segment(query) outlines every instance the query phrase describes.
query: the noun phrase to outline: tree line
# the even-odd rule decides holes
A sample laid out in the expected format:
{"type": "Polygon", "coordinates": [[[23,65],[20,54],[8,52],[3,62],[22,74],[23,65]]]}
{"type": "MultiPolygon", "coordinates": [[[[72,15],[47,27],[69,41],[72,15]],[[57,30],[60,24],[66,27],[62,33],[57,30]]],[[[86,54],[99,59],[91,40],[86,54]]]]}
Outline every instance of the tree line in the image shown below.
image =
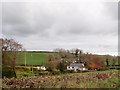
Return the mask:
{"type": "Polygon", "coordinates": [[[71,65],[69,64],[75,62],[80,63],[84,63],[86,68],[88,68],[90,70],[104,70],[109,69],[109,66],[114,66],[118,65],[119,66],[118,60],[118,56],[105,55],[101,55],[93,54],[86,52],[88,53],[84,53],[81,49],[76,48],[68,50],[66,50],[62,48],[58,48],[56,49],[55,49],[52,51],[56,53],[52,54],[49,54],[47,59],[46,66],[48,66],[50,71],[57,69],[61,71],[62,72],[66,71],[66,69],[67,65],[71,65]]]}
{"type": "MultiPolygon", "coordinates": [[[[85,67],[91,70],[96,70],[94,69],[101,70],[106,69],[110,66],[115,66],[117,62],[117,65],[119,65],[118,60],[118,56],[114,57],[116,56],[104,55],[100,55],[92,54],[87,52],[87,53],[84,52],[80,49],[76,48],[68,50],[66,50],[62,48],[57,48],[52,51],[55,53],[49,53],[47,57],[46,62],[44,65],[48,67],[47,70],[51,72],[57,71],[59,70],[61,72],[66,72],[66,68],[69,64],[74,62],[83,63],[85,64],[85,67]],[[109,62],[113,61],[112,62],[112,63],[109,62]]],[[[16,71],[15,69],[17,56],[18,56],[21,54],[18,52],[26,50],[24,49],[22,44],[18,42],[13,39],[0,39],[1,43],[2,55],[2,68],[4,73],[2,74],[6,73],[4,74],[10,74],[4,71],[6,71],[11,69],[13,73],[11,73],[15,76],[13,77],[16,77],[16,71]]]]}

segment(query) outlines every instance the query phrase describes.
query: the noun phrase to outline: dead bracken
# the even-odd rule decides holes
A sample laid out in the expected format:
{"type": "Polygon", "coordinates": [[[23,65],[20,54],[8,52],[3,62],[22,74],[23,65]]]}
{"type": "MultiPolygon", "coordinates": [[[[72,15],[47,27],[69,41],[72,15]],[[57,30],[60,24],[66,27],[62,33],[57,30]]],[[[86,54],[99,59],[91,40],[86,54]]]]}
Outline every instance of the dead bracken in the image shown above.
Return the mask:
{"type": "MultiPolygon", "coordinates": [[[[35,76],[27,77],[19,78],[15,79],[15,78],[10,79],[4,78],[3,81],[3,87],[4,89],[7,84],[7,87],[12,88],[57,88],[55,87],[60,88],[67,88],[72,87],[81,88],[82,86],[83,85],[88,82],[90,82],[88,83],[92,82],[96,84],[96,82],[99,82],[99,80],[103,82],[106,86],[107,83],[104,83],[104,80],[108,80],[112,77],[117,77],[118,75],[118,73],[88,73],[84,74],[80,73],[76,73],[67,75],[51,76],[43,76],[45,77],[39,76],[35,76]]],[[[114,87],[113,88],[117,86],[117,83],[114,83],[110,85],[110,87],[114,87]]]]}

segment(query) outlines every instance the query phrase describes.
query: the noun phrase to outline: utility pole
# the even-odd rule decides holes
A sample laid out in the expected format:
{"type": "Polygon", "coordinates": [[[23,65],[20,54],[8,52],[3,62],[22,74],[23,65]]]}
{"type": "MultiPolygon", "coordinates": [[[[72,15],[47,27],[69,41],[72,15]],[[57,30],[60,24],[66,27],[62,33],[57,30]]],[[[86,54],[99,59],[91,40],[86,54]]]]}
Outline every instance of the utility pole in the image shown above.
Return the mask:
{"type": "Polygon", "coordinates": [[[25,67],[26,65],[26,50],[25,52],[25,67]]]}

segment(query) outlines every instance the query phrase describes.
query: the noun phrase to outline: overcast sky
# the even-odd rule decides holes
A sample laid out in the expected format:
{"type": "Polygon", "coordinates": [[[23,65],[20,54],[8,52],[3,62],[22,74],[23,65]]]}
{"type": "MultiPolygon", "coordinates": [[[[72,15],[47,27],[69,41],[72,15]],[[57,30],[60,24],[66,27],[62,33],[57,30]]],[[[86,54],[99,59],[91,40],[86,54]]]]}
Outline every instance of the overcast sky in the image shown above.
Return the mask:
{"type": "Polygon", "coordinates": [[[81,49],[86,52],[96,53],[101,54],[116,54],[118,50],[118,3],[116,2],[101,2],[96,0],[95,2],[62,2],[63,1],[55,2],[6,2],[2,3],[2,31],[3,37],[8,38],[12,38],[19,42],[23,44],[24,47],[28,50],[52,50],[56,48],[61,48],[68,49],[77,48],[81,49]]]}

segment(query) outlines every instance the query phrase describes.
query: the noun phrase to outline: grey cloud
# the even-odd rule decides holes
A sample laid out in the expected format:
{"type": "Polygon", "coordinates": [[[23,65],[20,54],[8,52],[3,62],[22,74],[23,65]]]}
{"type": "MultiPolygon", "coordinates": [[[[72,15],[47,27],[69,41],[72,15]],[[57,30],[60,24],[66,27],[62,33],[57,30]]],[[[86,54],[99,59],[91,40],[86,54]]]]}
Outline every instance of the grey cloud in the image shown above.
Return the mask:
{"type": "MultiPolygon", "coordinates": [[[[37,11],[32,11],[31,13],[30,7],[29,9],[26,5],[26,3],[3,3],[3,22],[2,20],[3,24],[3,34],[8,35],[26,36],[34,34],[36,34],[40,33],[41,36],[43,32],[43,35],[46,31],[44,30],[48,28],[52,25],[53,22],[53,19],[48,15],[43,13],[42,10],[40,12],[38,7],[37,11]]],[[[32,4],[30,2],[30,4],[28,6],[32,4]]]]}
{"type": "MultiPolygon", "coordinates": [[[[101,23],[105,22],[103,19],[103,21],[99,23],[99,19],[97,18],[98,19],[97,22],[96,22],[96,18],[95,20],[92,21],[93,17],[91,19],[91,15],[90,16],[88,19],[90,19],[90,20],[87,20],[84,14],[89,14],[82,11],[84,13],[80,13],[80,11],[75,8],[77,7],[71,4],[61,4],[56,7],[57,8],[61,8],[57,10],[57,9],[52,12],[52,14],[48,11],[54,8],[47,7],[49,8],[44,7],[47,6],[46,4],[41,6],[43,6],[43,7],[39,6],[42,5],[40,3],[38,7],[37,5],[36,7],[34,3],[33,5],[33,9],[34,8],[31,12],[28,10],[26,9],[28,9],[25,5],[27,4],[23,3],[14,3],[6,4],[6,2],[3,8],[4,9],[3,12],[3,23],[5,23],[5,24],[10,22],[10,24],[18,26],[16,24],[23,24],[25,25],[24,27],[29,27],[24,29],[23,26],[23,25],[19,25],[18,27],[21,32],[23,31],[22,29],[23,29],[29,33],[27,34],[30,34],[29,31],[33,33],[32,31],[39,33],[39,31],[41,35],[48,31],[45,31],[52,27],[53,27],[56,22],[58,25],[58,26],[54,28],[58,31],[55,31],[55,32],[63,34],[67,33],[68,34],[95,34],[99,32],[100,33],[99,31],[105,31],[103,26],[102,26],[103,28],[99,27],[99,29],[94,25],[96,24],[94,23],[98,23],[98,26],[101,26],[101,23]],[[91,26],[93,26],[93,30],[91,30],[91,26]],[[63,24],[59,24],[58,22],[60,22],[63,24]],[[14,10],[12,11],[7,8],[14,10]],[[23,27],[21,29],[19,26],[23,27]],[[26,15],[28,12],[28,16],[26,15]],[[17,8],[17,9],[15,8],[16,6],[17,8]],[[75,13],[74,10],[76,10],[75,13]],[[72,13],[73,10],[74,13],[72,13]],[[71,7],[72,5],[72,9],[71,7]],[[5,10],[7,9],[9,10],[5,10]],[[54,14],[55,12],[55,16],[54,14]],[[60,21],[59,19],[60,17],[60,21]],[[34,7],[35,6],[35,9],[34,7]],[[62,8],[63,7],[65,8],[62,8]],[[58,11],[59,10],[61,11],[58,11]],[[19,13],[21,14],[18,14],[19,13]]],[[[26,5],[30,6],[32,4],[30,3],[26,5]]],[[[108,4],[109,8],[111,5],[108,4]]],[[[106,27],[109,29],[111,28],[106,27]]],[[[50,7],[51,5],[51,4],[49,5],[50,7]]],[[[102,18],[101,16],[100,19],[102,18]]],[[[54,5],[53,3],[52,5],[54,5]]],[[[94,16],[94,12],[93,15],[94,16]]],[[[52,30],[51,28],[50,30],[52,30]]],[[[19,33],[20,31],[18,32],[19,33]]]]}
{"type": "Polygon", "coordinates": [[[114,19],[118,20],[118,2],[105,2],[104,4],[105,8],[106,9],[104,9],[106,14],[109,16],[110,16],[114,19]]]}
{"type": "Polygon", "coordinates": [[[117,15],[117,11],[116,4],[114,3],[100,3],[100,2],[95,4],[93,3],[65,3],[36,3],[29,3],[25,2],[21,3],[16,3],[12,2],[14,3],[3,3],[3,34],[7,37],[13,37],[25,45],[25,48],[29,50],[50,50],[59,47],[70,49],[71,48],[83,48],[84,50],[93,52],[98,51],[101,49],[103,49],[109,52],[116,48],[117,47],[113,44],[117,44],[116,38],[117,36],[117,18],[116,20],[117,15]],[[116,47],[114,48],[106,49],[106,43],[108,44],[107,45],[111,47],[116,47]],[[102,45],[100,49],[99,45],[102,45]]]}
{"type": "MultiPolygon", "coordinates": [[[[0,39],[2,36],[2,14],[0,14],[0,39]]],[[[0,3],[0,13],[2,13],[2,3],[0,3]]]]}
{"type": "Polygon", "coordinates": [[[26,20],[25,21],[26,17],[25,15],[27,10],[26,11],[25,3],[17,3],[13,2],[15,3],[10,2],[12,3],[8,2],[4,2],[6,3],[2,3],[2,15],[3,17],[2,16],[3,20],[4,23],[13,24],[20,24],[25,22],[26,20]]]}
{"type": "Polygon", "coordinates": [[[23,37],[26,33],[26,36],[29,35],[30,31],[32,33],[35,31],[31,31],[29,24],[28,25],[27,21],[26,10],[27,12],[26,8],[25,3],[3,3],[2,13],[3,17],[2,21],[3,25],[3,34],[11,36],[11,37],[15,35],[18,36],[22,36],[23,34],[23,37]]]}

